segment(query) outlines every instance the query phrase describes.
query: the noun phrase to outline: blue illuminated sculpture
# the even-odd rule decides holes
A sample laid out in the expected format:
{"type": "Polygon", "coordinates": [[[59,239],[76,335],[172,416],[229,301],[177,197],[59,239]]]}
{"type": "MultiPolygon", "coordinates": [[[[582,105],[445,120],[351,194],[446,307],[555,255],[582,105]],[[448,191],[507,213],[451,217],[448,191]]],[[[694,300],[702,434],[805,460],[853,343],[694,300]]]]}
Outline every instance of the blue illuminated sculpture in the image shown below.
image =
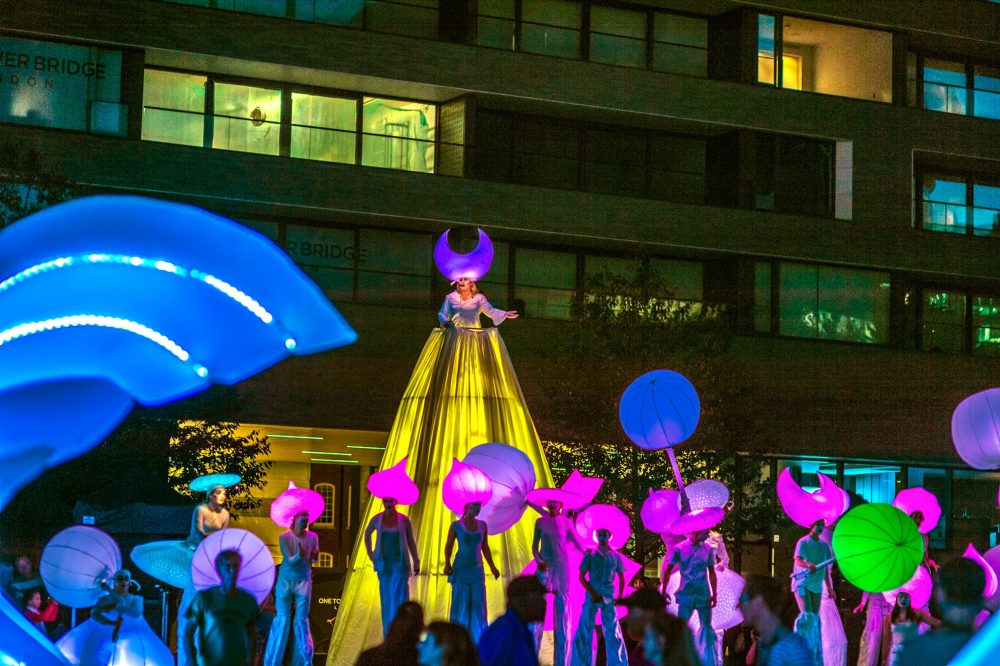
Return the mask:
{"type": "MultiPolygon", "coordinates": [[[[0,511],[18,490],[45,469],[83,453],[98,443],[126,416],[136,402],[152,407],[185,397],[216,383],[233,384],[262,371],[290,354],[305,355],[352,343],[357,335],[315,285],[272,242],[235,222],[190,206],[136,197],[96,196],[56,205],[15,223],[0,234],[0,511]]],[[[7,663],[64,663],[55,650],[4,599],[0,598],[0,659],[7,663]]]]}

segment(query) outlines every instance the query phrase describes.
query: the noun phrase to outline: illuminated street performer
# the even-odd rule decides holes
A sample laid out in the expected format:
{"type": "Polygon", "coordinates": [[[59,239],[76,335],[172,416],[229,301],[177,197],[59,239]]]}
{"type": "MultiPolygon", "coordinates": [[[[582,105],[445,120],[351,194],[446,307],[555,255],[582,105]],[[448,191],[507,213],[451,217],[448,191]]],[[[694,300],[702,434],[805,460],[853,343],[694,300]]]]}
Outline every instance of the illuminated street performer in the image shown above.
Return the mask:
{"type": "Polygon", "coordinates": [[[211,533],[228,528],[230,520],[230,512],[226,506],[228,502],[228,489],[240,483],[241,477],[236,474],[208,474],[195,479],[189,483],[190,490],[197,493],[205,492],[205,499],[194,508],[188,537],[182,541],[160,541],[138,545],[131,551],[131,558],[136,565],[147,574],[169,585],[183,590],[177,618],[178,666],[194,666],[194,660],[187,652],[184,640],[187,609],[195,593],[191,575],[191,565],[195,549],[211,533]]]}
{"type": "MultiPolygon", "coordinates": [[[[572,651],[572,636],[571,617],[568,606],[570,581],[568,558],[568,548],[570,544],[581,553],[586,552],[577,537],[573,522],[562,513],[569,492],[555,488],[537,488],[528,494],[529,505],[544,506],[546,512],[535,521],[532,550],[537,566],[537,575],[547,591],[553,595],[554,651],[554,666],[565,666],[569,661],[572,651]]],[[[534,627],[536,649],[540,646],[544,622],[539,622],[534,627]]]]}
{"type": "Polygon", "coordinates": [[[706,540],[709,536],[709,530],[705,529],[689,534],[687,538],[675,547],[664,569],[661,590],[669,603],[670,599],[666,591],[671,574],[675,568],[679,570],[680,578],[680,585],[675,594],[678,607],[678,617],[687,623],[696,610],[702,627],[703,658],[708,654],[713,660],[716,653],[716,636],[711,623],[712,610],[715,606],[717,599],[716,592],[718,588],[716,572],[717,555],[715,550],[706,540]]]}
{"type": "Polygon", "coordinates": [[[319,519],[323,512],[325,503],[321,495],[314,490],[296,487],[290,480],[288,489],[273,501],[270,510],[271,521],[280,526],[290,526],[289,530],[280,535],[279,542],[282,560],[278,573],[275,591],[276,616],[270,628],[264,656],[264,666],[281,666],[285,654],[290,630],[293,634],[291,666],[311,666],[314,649],[308,618],[312,587],[312,565],[319,557],[319,543],[317,534],[307,529],[308,525],[319,519]],[[294,602],[294,621],[291,615],[294,602]]]}
{"type": "Polygon", "coordinates": [[[594,662],[592,643],[596,613],[600,612],[608,666],[622,666],[628,663],[626,648],[616,610],[616,599],[621,599],[624,594],[625,580],[622,556],[610,546],[611,531],[600,526],[596,531],[597,548],[586,552],[580,568],[580,580],[587,593],[574,639],[572,664],[591,666],[594,662]],[[614,581],[618,576],[617,597],[615,593],[614,581]]]}
{"type": "Polygon", "coordinates": [[[477,518],[482,507],[480,502],[466,503],[462,517],[451,524],[445,546],[445,562],[443,572],[452,584],[450,621],[464,626],[476,644],[487,625],[487,607],[485,595],[485,576],[483,561],[489,566],[495,580],[501,575],[494,563],[487,536],[487,524],[477,518]],[[457,540],[458,551],[453,563],[452,554],[457,540]]]}
{"type": "Polygon", "coordinates": [[[384,510],[371,519],[364,533],[364,545],[378,577],[383,637],[388,634],[388,630],[401,604],[410,598],[409,581],[410,575],[420,575],[420,561],[411,523],[407,516],[397,511],[397,504],[409,505],[416,502],[419,496],[419,489],[406,472],[407,458],[403,458],[400,462],[390,468],[369,476],[367,488],[374,497],[382,499],[384,510]],[[371,539],[373,534],[377,535],[374,548],[371,539]]]}
{"type": "Polygon", "coordinates": [[[796,600],[801,611],[795,623],[795,632],[801,635],[807,642],[818,666],[823,665],[822,637],[819,614],[824,582],[826,580],[828,593],[832,597],[834,589],[830,572],[833,555],[830,545],[820,538],[825,526],[825,519],[819,519],[813,523],[808,533],[797,541],[794,556],[793,582],[796,600]]]}

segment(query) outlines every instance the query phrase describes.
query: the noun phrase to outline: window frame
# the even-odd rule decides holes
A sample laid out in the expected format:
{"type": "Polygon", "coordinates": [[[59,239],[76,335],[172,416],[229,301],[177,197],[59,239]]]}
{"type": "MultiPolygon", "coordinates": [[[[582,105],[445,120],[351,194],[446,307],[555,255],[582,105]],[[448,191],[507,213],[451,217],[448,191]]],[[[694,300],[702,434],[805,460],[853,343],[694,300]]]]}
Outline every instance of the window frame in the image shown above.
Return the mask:
{"type": "Polygon", "coordinates": [[[329,482],[321,482],[313,485],[312,489],[322,495],[321,489],[330,488],[330,502],[324,495],[324,500],[325,504],[324,511],[321,515],[312,525],[314,528],[329,529],[336,527],[336,495],[336,485],[329,482]],[[330,522],[320,522],[323,516],[328,509],[330,513],[330,522]]]}
{"type": "Polygon", "coordinates": [[[975,198],[975,185],[1000,188],[1000,175],[994,175],[979,171],[942,168],[937,168],[932,164],[918,165],[913,179],[914,215],[913,225],[915,229],[928,233],[980,238],[1000,238],[1000,218],[990,234],[976,233],[975,218],[974,213],[977,208],[975,198]],[[927,205],[934,202],[925,199],[923,193],[923,183],[926,176],[934,176],[961,181],[965,189],[965,204],[953,204],[965,208],[965,224],[962,233],[931,228],[924,221],[924,213],[927,205]]]}
{"type": "MultiPolygon", "coordinates": [[[[988,121],[996,121],[1000,119],[976,114],[975,97],[975,69],[977,65],[1000,70],[1000,63],[947,53],[911,49],[906,53],[915,59],[914,97],[911,104],[907,101],[908,105],[921,110],[980,119],[988,121]],[[925,62],[929,59],[946,61],[962,65],[964,72],[965,82],[962,88],[965,94],[966,112],[961,114],[927,108],[924,97],[925,89],[925,79],[924,74],[925,62]]],[[[997,91],[987,91],[999,95],[997,91]]]]}

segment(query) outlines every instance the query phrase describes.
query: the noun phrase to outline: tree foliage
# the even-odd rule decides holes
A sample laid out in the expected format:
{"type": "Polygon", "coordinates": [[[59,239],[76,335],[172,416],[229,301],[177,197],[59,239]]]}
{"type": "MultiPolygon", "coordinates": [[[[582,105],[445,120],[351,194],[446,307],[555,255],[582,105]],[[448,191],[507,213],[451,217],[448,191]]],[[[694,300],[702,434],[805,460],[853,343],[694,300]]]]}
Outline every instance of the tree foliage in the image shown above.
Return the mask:
{"type": "Polygon", "coordinates": [[[768,534],[777,511],[768,493],[758,493],[756,483],[764,458],[737,454],[745,440],[754,436],[745,423],[736,423],[726,407],[738,388],[724,354],[730,343],[731,328],[725,308],[711,304],[678,300],[666,283],[643,262],[635,275],[626,276],[604,272],[590,277],[573,311],[577,325],[565,344],[566,356],[581,360],[577,369],[567,369],[564,390],[572,398],[579,422],[565,428],[573,436],[542,443],[558,484],[575,468],[589,476],[603,477],[606,481],[595,501],[617,505],[633,518],[633,537],[624,551],[637,562],[648,563],[664,551],[660,537],[645,530],[638,515],[649,489],[676,488],[673,472],[665,451],[645,451],[630,443],[621,429],[617,403],[623,390],[639,375],[660,368],[676,370],[693,381],[701,402],[701,417],[695,434],[676,451],[685,484],[701,478],[713,478],[726,484],[732,496],[740,494],[740,500],[720,527],[727,535],[768,534]],[[739,479],[737,456],[745,478],[739,479]]]}
{"type": "Polygon", "coordinates": [[[10,138],[0,142],[0,228],[51,205],[65,201],[77,195],[61,171],[32,145],[20,139],[10,138]]]}
{"type": "Polygon", "coordinates": [[[260,508],[262,500],[253,496],[253,491],[263,489],[266,484],[267,469],[273,464],[266,458],[270,452],[270,442],[255,430],[245,436],[237,435],[238,424],[229,422],[190,422],[179,424],[170,439],[168,455],[169,467],[168,476],[170,485],[177,493],[199,501],[204,499],[204,493],[193,493],[187,485],[197,477],[207,474],[222,473],[235,473],[242,477],[241,483],[229,493],[229,508],[235,518],[239,511],[260,508]]]}

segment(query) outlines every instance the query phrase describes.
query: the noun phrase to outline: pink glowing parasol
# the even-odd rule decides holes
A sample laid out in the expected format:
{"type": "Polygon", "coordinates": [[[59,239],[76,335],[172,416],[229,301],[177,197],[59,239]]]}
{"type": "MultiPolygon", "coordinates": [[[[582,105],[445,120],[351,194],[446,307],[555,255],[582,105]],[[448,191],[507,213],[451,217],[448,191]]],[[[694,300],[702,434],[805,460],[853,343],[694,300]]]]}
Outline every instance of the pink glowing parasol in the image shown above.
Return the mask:
{"type": "Polygon", "coordinates": [[[581,509],[592,502],[604,483],[604,479],[599,477],[584,477],[577,469],[573,469],[566,481],[562,484],[561,489],[570,493],[580,498],[572,506],[564,503],[565,510],[577,510],[581,509]]]}
{"type": "Polygon", "coordinates": [[[452,251],[448,242],[449,231],[445,231],[438,239],[433,252],[435,262],[440,272],[450,281],[456,281],[462,278],[481,279],[489,270],[493,260],[494,253],[493,246],[488,236],[480,229],[478,233],[478,242],[476,248],[467,254],[458,254],[452,251]]]}
{"type": "Polygon", "coordinates": [[[685,489],[691,510],[713,507],[724,508],[729,501],[730,495],[728,488],[721,482],[711,479],[701,479],[688,484],[685,489]]]}
{"type": "Polygon", "coordinates": [[[971,542],[964,551],[963,557],[972,561],[979,565],[983,569],[985,576],[985,584],[982,596],[987,599],[992,598],[997,591],[998,587],[998,577],[992,566],[983,557],[974,546],[971,542]]]}
{"type": "Polygon", "coordinates": [[[795,523],[803,527],[809,527],[822,518],[829,527],[849,509],[849,496],[830,479],[821,473],[817,473],[820,483],[820,488],[814,492],[805,491],[792,477],[790,468],[785,468],[779,475],[776,486],[779,502],[787,516],[795,523]]]}
{"type": "Polygon", "coordinates": [[[561,488],[536,488],[527,494],[527,501],[532,504],[543,509],[548,502],[553,501],[562,503],[564,509],[569,505],[582,505],[582,498],[574,493],[565,490],[561,488]]]}
{"type": "MultiPolygon", "coordinates": [[[[711,620],[712,628],[716,631],[722,631],[739,625],[744,619],[739,608],[739,599],[745,586],[745,580],[737,573],[727,568],[716,572],[717,582],[717,605],[711,609],[711,620]]],[[[676,600],[675,594],[680,585],[680,571],[673,571],[667,585],[667,591],[671,598],[666,608],[672,615],[677,615],[679,609],[676,600]]],[[[700,635],[700,615],[696,613],[691,616],[689,624],[695,636],[700,635]]]]}
{"type": "Polygon", "coordinates": [[[931,575],[923,565],[919,565],[910,580],[900,587],[894,590],[883,592],[883,596],[890,605],[894,605],[899,592],[906,592],[910,594],[911,600],[911,606],[915,608],[925,608],[929,602],[933,589],[933,581],[931,575]]]}
{"type": "Polygon", "coordinates": [[[105,592],[101,584],[111,579],[112,575],[122,567],[122,557],[118,545],[111,536],[97,528],[77,525],[69,527],[59,532],[46,544],[40,560],[39,573],[48,593],[61,604],[75,608],[91,607],[105,592]]]}
{"type": "Polygon", "coordinates": [[[419,490],[416,485],[406,472],[407,456],[391,467],[371,475],[367,483],[367,488],[373,496],[381,499],[394,498],[400,506],[413,504],[419,499],[419,490]]]}
{"type": "Polygon", "coordinates": [[[195,552],[191,567],[191,574],[195,588],[199,591],[220,585],[221,581],[215,566],[215,560],[219,553],[226,550],[235,550],[240,554],[241,562],[237,579],[237,586],[254,596],[258,603],[262,603],[273,587],[275,578],[275,566],[273,558],[267,547],[259,537],[245,530],[237,528],[228,528],[210,534],[204,539],[195,552]]]}
{"type": "Polygon", "coordinates": [[[898,508],[909,516],[918,511],[923,514],[924,520],[918,526],[919,531],[924,534],[928,534],[937,526],[942,512],[940,504],[934,494],[920,487],[914,487],[899,492],[891,504],[898,508]]]}
{"type": "Polygon", "coordinates": [[[611,547],[617,550],[623,547],[631,537],[631,527],[629,518],[622,510],[615,506],[607,504],[592,504],[581,512],[576,519],[575,527],[583,545],[597,543],[596,531],[600,529],[607,529],[612,533],[609,542],[611,547]]]}
{"type": "Polygon", "coordinates": [[[492,483],[492,496],[483,505],[479,518],[487,523],[489,534],[494,535],[504,532],[520,520],[526,508],[526,496],[534,487],[536,480],[533,464],[525,453],[514,447],[501,443],[488,443],[474,446],[463,459],[463,463],[476,467],[485,473],[492,483]]]}
{"type": "Polygon", "coordinates": [[[289,479],[288,488],[283,493],[273,500],[270,509],[270,516],[273,522],[280,527],[290,528],[292,521],[297,514],[303,511],[308,512],[308,523],[312,524],[318,520],[324,511],[325,502],[321,494],[311,489],[296,487],[293,481],[289,479]]]}
{"type": "Polygon", "coordinates": [[[492,483],[483,471],[471,465],[467,465],[454,458],[452,468],[442,483],[442,496],[445,505],[455,514],[462,515],[467,504],[476,503],[485,504],[492,496],[492,483]]]}
{"type": "Polygon", "coordinates": [[[640,511],[640,516],[644,526],[649,531],[662,534],[669,531],[672,524],[680,516],[679,503],[679,491],[664,489],[654,491],[649,488],[649,495],[644,501],[640,511]]]}
{"type": "Polygon", "coordinates": [[[680,515],[672,524],[668,530],[675,535],[686,535],[710,529],[719,524],[725,517],[725,510],[717,507],[705,507],[707,508],[696,509],[680,515]]]}

